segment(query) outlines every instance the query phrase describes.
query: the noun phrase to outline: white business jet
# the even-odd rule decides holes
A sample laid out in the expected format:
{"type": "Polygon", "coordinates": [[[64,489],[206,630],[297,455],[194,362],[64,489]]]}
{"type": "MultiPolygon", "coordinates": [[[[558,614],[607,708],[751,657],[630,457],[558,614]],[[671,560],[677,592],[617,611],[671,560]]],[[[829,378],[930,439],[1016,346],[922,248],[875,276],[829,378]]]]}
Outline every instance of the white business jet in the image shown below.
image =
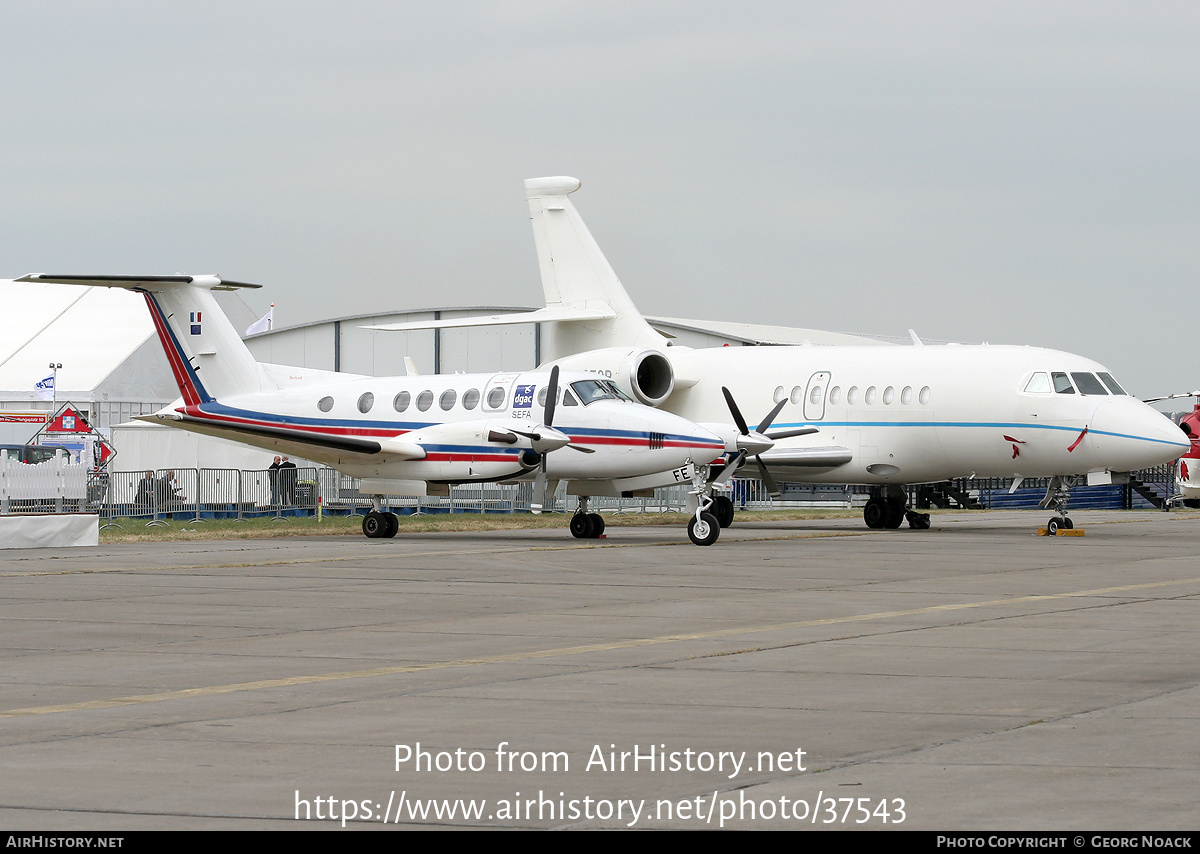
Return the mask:
{"type": "MultiPolygon", "coordinates": [[[[207,276],[130,277],[29,275],[15,281],[117,287],[142,292],[182,395],[183,406],[146,417],[182,429],[305,457],[361,479],[360,493],[372,495],[373,509],[363,519],[363,533],[370,538],[396,536],[398,517],[382,510],[382,495],[447,495],[449,484],[535,480],[535,507],[544,504],[550,483],[564,480],[581,501],[569,527],[575,537],[600,537],[604,519],[586,510],[589,495],[651,495],[653,488],[697,479],[693,471],[738,448],[736,434],[728,441],[678,416],[631,401],[611,380],[589,373],[552,369],[530,373],[468,374],[379,378],[257,363],[215,301],[212,291],[258,286],[207,276]]],[[[694,518],[688,532],[694,541],[716,540],[716,525],[698,527],[694,518]]]]}
{"type": "MultiPolygon", "coordinates": [[[[610,380],[635,399],[700,423],[725,421],[731,405],[724,387],[734,387],[741,402],[764,410],[778,405],[775,439],[791,438],[768,449],[740,454],[755,456],[763,483],[776,494],[776,481],[864,484],[874,487],[863,516],[871,528],[929,527],[929,515],[908,510],[904,486],[978,476],[1025,478],[1052,478],[1043,506],[1057,509],[1047,528],[1072,527],[1065,508],[1070,487],[1082,477],[1090,484],[1122,482],[1128,472],[1173,460],[1190,449],[1185,437],[1167,418],[1126,393],[1101,364],[1069,353],[1029,347],[1000,346],[922,345],[914,334],[914,346],[788,346],[694,349],[675,345],[643,319],[568,197],[582,185],[576,178],[552,177],[525,181],[547,308],[520,314],[372,327],[389,329],[541,322],[544,364],[591,372],[610,380]]],[[[733,522],[733,507],[727,496],[701,496],[722,526],[733,522]]],[[[733,413],[744,435],[744,418],[733,413]]]]}

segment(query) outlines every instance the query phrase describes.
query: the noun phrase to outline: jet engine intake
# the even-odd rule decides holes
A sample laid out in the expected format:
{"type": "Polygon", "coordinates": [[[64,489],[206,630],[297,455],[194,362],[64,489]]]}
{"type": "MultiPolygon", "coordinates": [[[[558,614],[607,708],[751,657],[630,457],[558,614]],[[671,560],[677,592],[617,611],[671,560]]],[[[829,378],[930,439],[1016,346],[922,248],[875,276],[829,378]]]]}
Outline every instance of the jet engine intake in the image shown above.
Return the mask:
{"type": "Polygon", "coordinates": [[[655,350],[634,350],[622,348],[608,348],[578,354],[561,359],[554,363],[566,370],[584,371],[594,373],[611,380],[623,391],[633,399],[646,405],[657,407],[669,398],[675,387],[674,371],[670,361],[665,354],[655,350]]]}

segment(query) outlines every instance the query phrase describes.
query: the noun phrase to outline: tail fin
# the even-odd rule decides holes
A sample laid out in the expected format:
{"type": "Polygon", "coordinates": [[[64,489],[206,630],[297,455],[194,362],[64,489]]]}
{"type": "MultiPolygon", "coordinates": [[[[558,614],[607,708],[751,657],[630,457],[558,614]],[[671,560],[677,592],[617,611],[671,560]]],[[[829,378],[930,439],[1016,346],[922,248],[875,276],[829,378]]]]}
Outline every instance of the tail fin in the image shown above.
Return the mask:
{"type": "Polygon", "coordinates": [[[189,407],[215,400],[276,387],[267,378],[213,297],[212,291],[243,287],[256,288],[261,286],[222,280],[215,276],[68,276],[31,274],[14,281],[41,282],[122,288],[142,293],[185,403],[189,407]]]}
{"type": "Polygon", "coordinates": [[[613,315],[607,319],[560,321],[544,325],[541,357],[545,363],[579,352],[618,346],[662,348],[667,340],[645,322],[567,195],[581,188],[580,180],[569,177],[547,177],[526,180],[525,184],[542,282],[547,306],[578,310],[595,310],[613,315]]]}

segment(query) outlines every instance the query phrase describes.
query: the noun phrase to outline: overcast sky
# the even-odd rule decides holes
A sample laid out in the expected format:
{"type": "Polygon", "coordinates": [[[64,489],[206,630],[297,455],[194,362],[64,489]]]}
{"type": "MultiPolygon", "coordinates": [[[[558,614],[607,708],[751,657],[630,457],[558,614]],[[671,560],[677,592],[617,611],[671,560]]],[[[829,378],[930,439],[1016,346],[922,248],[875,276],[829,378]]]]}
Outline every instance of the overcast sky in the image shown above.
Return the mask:
{"type": "Polygon", "coordinates": [[[266,286],[247,300],[258,310],[277,302],[277,326],[365,311],[478,304],[541,305],[542,299],[521,180],[565,173],[585,182],[573,199],[633,297],[646,314],[725,319],[882,334],[1058,347],[1098,359],[1139,396],[1197,389],[1197,289],[1200,260],[1200,7],[1193,3],[853,3],[455,2],[3,3],[0,58],[0,273],[214,273],[266,286]]]}

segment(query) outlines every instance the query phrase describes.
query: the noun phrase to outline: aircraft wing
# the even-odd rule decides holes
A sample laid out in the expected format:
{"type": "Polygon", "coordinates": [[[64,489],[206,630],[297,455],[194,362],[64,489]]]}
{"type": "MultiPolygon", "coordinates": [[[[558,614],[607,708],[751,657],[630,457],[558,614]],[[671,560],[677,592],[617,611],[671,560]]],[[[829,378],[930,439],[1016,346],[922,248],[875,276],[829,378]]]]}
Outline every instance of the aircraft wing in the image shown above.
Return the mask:
{"type": "Polygon", "coordinates": [[[209,287],[215,290],[231,290],[237,288],[259,289],[262,285],[226,280],[214,275],[137,276],[99,275],[63,275],[29,274],[13,281],[22,282],[67,284],[93,286],[114,287],[128,289],[146,289],[154,286],[192,284],[209,287]]]}
{"type": "Polygon", "coordinates": [[[799,448],[776,448],[761,454],[762,462],[772,468],[832,468],[848,463],[854,458],[851,449],[839,446],[827,446],[825,447],[799,448]]]}
{"type": "Polygon", "coordinates": [[[372,439],[341,435],[324,434],[310,431],[205,418],[177,413],[166,415],[139,416],[135,419],[151,422],[167,421],[175,423],[186,430],[238,441],[248,441],[252,438],[277,440],[309,447],[372,455],[384,454],[410,460],[425,459],[426,451],[420,445],[398,439],[372,439]]]}
{"type": "Polygon", "coordinates": [[[418,321],[402,323],[365,326],[359,328],[386,331],[403,331],[442,328],[505,325],[558,321],[574,321],[608,319],[616,316],[612,309],[602,310],[553,306],[529,312],[487,316],[418,321]]]}

